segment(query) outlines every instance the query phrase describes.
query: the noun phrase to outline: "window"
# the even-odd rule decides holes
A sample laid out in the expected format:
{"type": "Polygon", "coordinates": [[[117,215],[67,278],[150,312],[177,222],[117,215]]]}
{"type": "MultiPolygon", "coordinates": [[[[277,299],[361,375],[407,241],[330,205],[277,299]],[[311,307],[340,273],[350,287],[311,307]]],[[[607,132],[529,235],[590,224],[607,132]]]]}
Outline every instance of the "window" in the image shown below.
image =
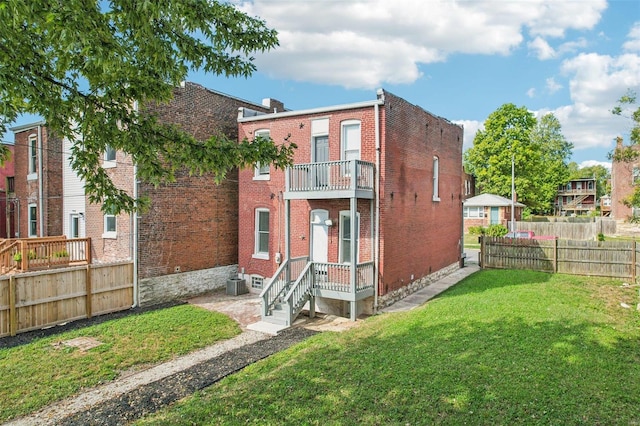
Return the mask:
{"type": "Polygon", "coordinates": [[[35,178],[37,171],[37,151],[38,147],[37,140],[37,136],[32,134],[29,138],[29,150],[28,171],[29,175],[34,175],[27,178],[35,178]]]}
{"type": "Polygon", "coordinates": [[[350,120],[342,123],[342,141],[341,148],[342,146],[341,159],[344,160],[360,160],[361,132],[361,128],[360,121],[356,120],[350,120]]]}
{"type": "Polygon", "coordinates": [[[79,238],[80,216],[79,214],[71,214],[70,219],[69,228],[70,238],[79,238]]]}
{"type": "Polygon", "coordinates": [[[640,179],[640,168],[636,167],[633,167],[632,183],[635,184],[637,184],[640,179]]]}
{"type": "Polygon", "coordinates": [[[463,213],[463,217],[466,218],[483,218],[484,216],[484,207],[480,206],[476,206],[474,207],[464,207],[463,213]]]}
{"type": "MultiPolygon", "coordinates": [[[[263,164],[257,163],[255,167],[254,174],[254,180],[270,180],[270,164],[263,164]]],[[[270,138],[270,132],[267,128],[262,130],[255,131],[255,137],[270,138]]]]}
{"type": "Polygon", "coordinates": [[[104,238],[117,238],[117,219],[115,213],[112,211],[107,211],[104,215],[104,232],[102,236],[104,238]]]}
{"type": "Polygon", "coordinates": [[[433,201],[440,201],[439,194],[439,159],[436,155],[433,158],[433,201]]]}
{"type": "Polygon", "coordinates": [[[265,259],[269,259],[269,210],[265,209],[257,209],[255,219],[255,244],[254,257],[265,259]]]}
{"type": "Polygon", "coordinates": [[[117,163],[116,162],[116,149],[110,146],[107,146],[105,150],[104,156],[103,167],[105,168],[109,168],[116,167],[117,163]]]}
{"type": "Polygon", "coordinates": [[[264,279],[261,277],[252,276],[251,279],[251,287],[254,289],[263,289],[264,279]]]}
{"type": "Polygon", "coordinates": [[[37,237],[38,235],[37,208],[36,204],[29,204],[28,209],[28,214],[29,226],[28,237],[37,237]]]}
{"type": "Polygon", "coordinates": [[[356,219],[354,225],[354,229],[352,229],[350,212],[344,211],[340,213],[340,245],[339,249],[340,261],[342,263],[351,263],[351,242],[352,238],[356,238],[356,264],[358,260],[358,246],[359,214],[356,215],[356,219]]]}

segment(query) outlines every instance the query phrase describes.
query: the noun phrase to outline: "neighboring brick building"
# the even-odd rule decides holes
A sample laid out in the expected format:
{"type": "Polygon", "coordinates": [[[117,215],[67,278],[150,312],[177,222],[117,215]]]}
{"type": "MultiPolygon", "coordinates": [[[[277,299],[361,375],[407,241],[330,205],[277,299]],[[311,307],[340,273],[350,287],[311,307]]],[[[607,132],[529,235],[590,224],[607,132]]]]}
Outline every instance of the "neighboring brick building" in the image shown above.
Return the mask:
{"type": "Polygon", "coordinates": [[[582,178],[571,180],[566,184],[559,187],[554,203],[556,215],[563,216],[581,216],[590,214],[596,211],[597,203],[596,179],[593,177],[591,178],[582,178]]]}
{"type": "MultiPolygon", "coordinates": [[[[469,234],[469,228],[478,226],[485,227],[496,224],[501,224],[510,230],[512,200],[495,194],[481,194],[464,200],[463,214],[464,224],[464,232],[469,234]]],[[[522,216],[522,212],[525,205],[516,201],[514,204],[514,219],[516,222],[521,220],[522,216]]]]}
{"type": "Polygon", "coordinates": [[[0,217],[0,238],[15,238],[16,234],[16,222],[15,211],[17,207],[17,200],[15,199],[14,180],[15,171],[14,168],[14,144],[4,143],[5,147],[9,150],[9,156],[0,168],[0,211],[5,213],[3,217],[0,217]]]}
{"type": "Polygon", "coordinates": [[[256,115],[254,111],[241,111],[239,116],[240,138],[269,135],[277,144],[287,140],[297,143],[293,166],[286,171],[263,167],[240,171],[240,199],[239,268],[254,291],[265,289],[264,321],[288,325],[308,300],[311,308],[354,318],[361,313],[375,311],[425,286],[437,276],[459,267],[462,231],[462,128],[380,89],[376,100],[366,102],[300,111],[256,115]],[[286,311],[290,308],[294,315],[279,318],[280,309],[286,311]],[[289,290],[291,298],[279,303],[289,290]]]}
{"type": "MultiPolygon", "coordinates": [[[[45,200],[56,200],[55,206],[49,201],[50,220],[58,227],[47,225],[42,235],[62,235],[91,238],[92,258],[94,262],[135,261],[136,268],[137,304],[148,305],[179,299],[224,286],[228,278],[237,275],[238,235],[238,191],[237,170],[231,171],[224,182],[217,186],[211,176],[191,176],[184,170],[176,173],[176,182],[155,186],[138,181],[135,175],[135,167],[130,156],[113,150],[105,152],[102,164],[117,187],[136,197],[148,197],[151,202],[149,211],[136,215],[121,214],[116,216],[102,213],[100,204],[90,204],[82,182],[71,168],[67,157],[71,149],[71,142],[56,140],[56,145],[45,146],[44,152],[56,159],[58,192],[50,193],[51,185],[44,189],[45,200]],[[64,180],[64,198],[61,192],[64,180]]],[[[161,122],[175,124],[202,141],[216,134],[223,134],[235,141],[238,137],[237,114],[241,107],[263,112],[285,110],[281,102],[270,99],[264,99],[265,105],[258,105],[211,90],[197,84],[187,82],[174,90],[174,98],[167,104],[145,106],[147,111],[157,114],[161,122]]],[[[16,143],[40,129],[46,141],[46,128],[43,123],[17,128],[21,133],[16,135],[16,143]]],[[[25,152],[15,160],[26,168],[28,142],[23,142],[25,152]]],[[[46,157],[45,170],[52,170],[52,161],[46,157]]],[[[36,189],[30,187],[31,193],[38,195],[36,189]]],[[[16,168],[16,177],[21,169],[16,168]]]]}
{"type": "MultiPolygon", "coordinates": [[[[625,220],[640,213],[634,209],[625,205],[623,201],[633,193],[636,185],[640,182],[640,159],[633,162],[616,161],[612,161],[611,180],[611,218],[618,220],[625,220]]],[[[623,144],[623,140],[619,137],[617,140],[616,150],[627,148],[623,144]]],[[[636,151],[640,150],[640,146],[635,146],[629,147],[636,151]]]]}
{"type": "Polygon", "coordinates": [[[14,150],[14,197],[10,203],[14,209],[17,225],[16,236],[21,238],[63,235],[63,226],[61,213],[63,200],[62,173],[62,140],[49,132],[43,121],[11,128],[15,135],[14,150]]]}

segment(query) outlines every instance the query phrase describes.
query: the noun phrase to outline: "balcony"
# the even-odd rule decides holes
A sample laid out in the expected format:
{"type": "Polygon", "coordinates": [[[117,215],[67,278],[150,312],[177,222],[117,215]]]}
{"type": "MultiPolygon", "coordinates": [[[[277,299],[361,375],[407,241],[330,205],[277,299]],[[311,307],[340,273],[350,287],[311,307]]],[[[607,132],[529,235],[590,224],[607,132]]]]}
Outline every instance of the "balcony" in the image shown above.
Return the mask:
{"type": "Polygon", "coordinates": [[[596,191],[595,187],[591,188],[582,188],[570,189],[562,188],[558,190],[557,194],[560,195],[595,195],[596,191]]]}
{"type": "Polygon", "coordinates": [[[293,165],[285,171],[286,189],[284,195],[285,199],[322,199],[355,198],[374,199],[374,164],[358,160],[343,161],[323,162],[293,165]]]}

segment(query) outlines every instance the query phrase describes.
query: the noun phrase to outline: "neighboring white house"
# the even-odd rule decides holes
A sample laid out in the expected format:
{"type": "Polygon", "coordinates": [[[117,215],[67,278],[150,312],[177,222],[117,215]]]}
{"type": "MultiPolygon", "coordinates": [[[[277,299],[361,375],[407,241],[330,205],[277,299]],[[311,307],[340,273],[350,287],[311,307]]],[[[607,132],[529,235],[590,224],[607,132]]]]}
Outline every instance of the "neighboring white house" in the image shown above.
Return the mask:
{"type": "MultiPolygon", "coordinates": [[[[476,226],[482,226],[486,227],[495,224],[501,224],[508,227],[511,216],[511,212],[512,200],[495,194],[483,194],[469,198],[463,201],[463,208],[464,230],[467,234],[469,227],[476,226]]],[[[522,210],[526,205],[515,201],[515,206],[514,217],[516,221],[521,220],[522,214],[522,210]]]]}

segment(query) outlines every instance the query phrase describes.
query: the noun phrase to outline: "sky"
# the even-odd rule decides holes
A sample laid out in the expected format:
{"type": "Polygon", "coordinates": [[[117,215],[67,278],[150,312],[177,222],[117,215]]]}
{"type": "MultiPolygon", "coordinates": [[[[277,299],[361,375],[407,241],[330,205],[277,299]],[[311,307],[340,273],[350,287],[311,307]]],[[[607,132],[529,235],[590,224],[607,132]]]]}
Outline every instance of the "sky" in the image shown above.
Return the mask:
{"type": "MultiPolygon", "coordinates": [[[[506,103],[523,106],[538,116],[551,112],[559,119],[565,136],[574,146],[571,160],[582,166],[600,164],[611,167],[606,155],[614,148],[616,136],[622,136],[627,143],[632,120],[610,114],[618,99],[630,89],[640,93],[640,0],[464,0],[230,0],[249,15],[265,20],[268,27],[278,30],[279,46],[271,51],[254,55],[258,71],[251,78],[228,78],[196,72],[190,74],[188,80],[218,91],[256,103],[265,98],[274,98],[284,102],[286,108],[297,110],[372,100],[376,98],[376,89],[383,88],[432,113],[464,126],[465,131],[464,150],[472,146],[474,135],[490,114],[506,103]]],[[[19,125],[35,120],[27,115],[14,124],[19,125]]],[[[3,139],[11,141],[14,137],[8,133],[3,139]]]]}

